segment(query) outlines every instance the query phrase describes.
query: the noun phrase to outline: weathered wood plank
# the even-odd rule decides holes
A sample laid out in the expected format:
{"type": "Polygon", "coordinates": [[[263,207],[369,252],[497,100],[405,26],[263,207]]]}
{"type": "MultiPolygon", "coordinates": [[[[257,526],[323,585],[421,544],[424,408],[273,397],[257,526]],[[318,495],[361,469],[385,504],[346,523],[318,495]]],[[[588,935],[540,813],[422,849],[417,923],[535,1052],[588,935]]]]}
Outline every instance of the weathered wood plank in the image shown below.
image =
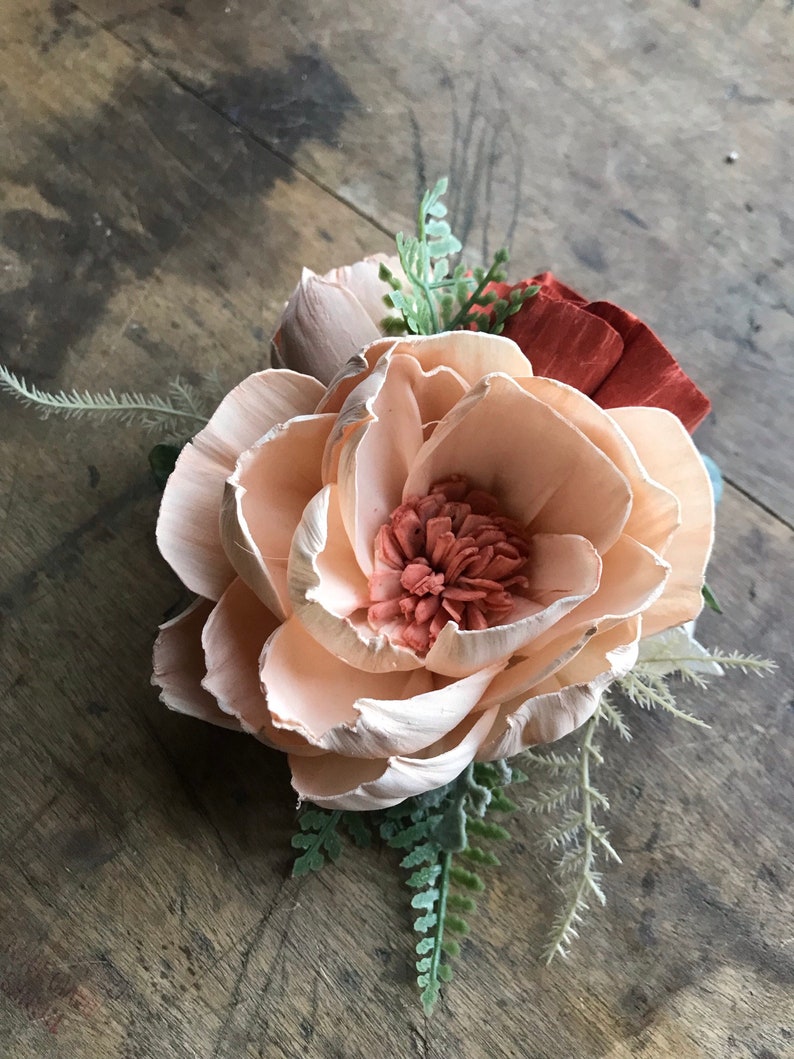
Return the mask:
{"type": "Polygon", "coordinates": [[[323,6],[324,32],[317,34],[316,5],[240,0],[225,6],[206,0],[165,7],[108,0],[82,0],[81,6],[233,120],[285,154],[350,203],[393,229],[411,223],[418,185],[449,171],[458,185],[455,220],[475,253],[491,239],[511,238],[517,272],[552,266],[593,297],[610,297],[634,309],[659,331],[713,398],[715,412],[699,437],[732,479],[790,522],[794,516],[794,489],[786,454],[793,439],[786,410],[794,385],[790,352],[794,338],[792,239],[794,227],[790,198],[780,195],[794,165],[790,75],[791,5],[738,0],[717,7],[668,0],[652,8],[634,3],[543,6],[529,10],[508,0],[482,5],[397,4],[378,10],[341,0],[323,6]],[[725,164],[734,149],[739,161],[725,164]]]}
{"type": "MultiPolygon", "coordinates": [[[[157,557],[151,533],[158,499],[145,473],[146,441],[133,433],[82,425],[44,424],[4,400],[0,413],[1,669],[0,806],[0,1050],[14,1059],[174,1059],[280,1056],[464,1056],[781,1058],[790,1051],[792,782],[789,765],[792,710],[790,530],[731,488],[724,499],[712,581],[727,614],[702,620],[702,639],[778,657],[782,672],[765,682],[729,678],[700,709],[714,730],[701,733],[643,713],[632,719],[635,741],[625,748],[611,741],[600,784],[614,805],[614,839],[624,864],[608,871],[609,906],[591,918],[571,962],[543,970],[535,961],[552,908],[534,820],[517,819],[512,853],[472,921],[474,935],[433,1021],[426,1024],[410,984],[410,916],[393,857],[383,850],[349,856],[336,868],[302,882],[288,880],[293,809],[284,760],[251,741],[166,713],[147,684],[153,624],[179,600],[179,588],[157,557]]],[[[350,10],[323,39],[335,61],[284,60],[286,25],[299,52],[311,34],[309,10],[296,5],[264,42],[268,11],[234,4],[225,35],[205,4],[185,4],[185,18],[138,1],[112,7],[131,18],[109,32],[72,5],[31,4],[5,19],[0,66],[2,121],[8,143],[0,177],[0,298],[2,355],[47,385],[160,387],[178,371],[199,374],[217,364],[231,381],[266,357],[267,326],[304,262],[320,268],[388,245],[378,230],[155,68],[157,63],[192,65],[218,48],[205,76],[222,112],[234,94],[281,128],[279,148],[388,227],[396,225],[413,196],[395,166],[414,163],[407,137],[385,150],[365,107],[387,107],[372,78],[374,39],[392,29],[388,14],[350,10]],[[155,57],[144,59],[116,37],[137,22],[155,57]],[[355,118],[359,147],[341,156],[355,118]],[[185,25],[166,54],[167,25],[185,25]],[[362,129],[374,133],[366,166],[362,129]]],[[[654,273],[629,274],[647,258],[649,234],[628,219],[625,254],[604,276],[648,296],[654,273]]],[[[672,192],[643,185],[663,230],[669,194],[691,196],[689,222],[706,199],[690,155],[672,192]]],[[[585,210],[587,235],[605,184],[589,190],[576,166],[563,170],[554,195],[585,210]]],[[[388,76],[419,98],[433,83],[408,51],[381,58],[388,76]]],[[[542,244],[574,277],[588,274],[543,205],[542,244]]],[[[420,114],[428,166],[448,149],[447,115],[420,114]]],[[[479,15],[461,23],[433,14],[426,49],[439,51],[442,33],[470,44],[479,15]]],[[[556,149],[598,159],[603,141],[572,121],[556,149]]],[[[747,2],[715,17],[720,44],[761,17],[747,2]]],[[[652,243],[673,275],[680,260],[659,234],[652,243]]],[[[746,432],[748,415],[733,392],[724,405],[746,432]]],[[[464,60],[453,70],[465,117],[468,105],[464,60]]],[[[532,201],[542,185],[525,173],[522,201],[532,201]]],[[[651,22],[638,14],[626,29],[629,41],[651,22]]],[[[692,67],[709,63],[683,38],[692,67]]]]}

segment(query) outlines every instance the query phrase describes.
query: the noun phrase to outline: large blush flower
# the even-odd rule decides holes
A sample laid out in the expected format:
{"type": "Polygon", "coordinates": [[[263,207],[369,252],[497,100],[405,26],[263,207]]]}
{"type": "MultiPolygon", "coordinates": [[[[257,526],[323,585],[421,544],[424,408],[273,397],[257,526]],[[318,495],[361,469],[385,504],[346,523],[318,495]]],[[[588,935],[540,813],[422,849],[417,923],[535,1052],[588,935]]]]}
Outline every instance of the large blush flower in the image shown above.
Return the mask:
{"type": "Polygon", "coordinates": [[[380,339],[353,357],[328,387],[291,371],[269,370],[250,377],[228,395],[206,427],[182,453],[164,494],[157,531],[161,552],[200,601],[162,628],[155,650],[155,679],[171,708],[245,730],[288,754],[298,795],[325,807],[375,809],[450,782],[473,760],[495,760],[565,735],[591,716],[604,689],[636,661],[639,639],[689,620],[700,611],[703,573],[712,542],[713,510],[709,476],[678,417],[660,408],[632,407],[603,410],[576,388],[533,374],[525,356],[512,340],[476,333],[460,332],[398,341],[380,339]]]}

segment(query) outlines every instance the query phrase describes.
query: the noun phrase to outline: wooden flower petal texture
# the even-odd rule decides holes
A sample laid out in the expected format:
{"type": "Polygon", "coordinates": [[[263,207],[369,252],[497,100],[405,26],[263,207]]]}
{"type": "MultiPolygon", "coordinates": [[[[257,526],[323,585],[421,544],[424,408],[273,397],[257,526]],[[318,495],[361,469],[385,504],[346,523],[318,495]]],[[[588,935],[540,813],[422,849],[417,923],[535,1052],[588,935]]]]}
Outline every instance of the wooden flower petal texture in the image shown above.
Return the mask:
{"type": "Polygon", "coordinates": [[[610,412],[632,441],[642,461],[652,476],[676,495],[681,507],[681,525],[663,554],[673,571],[662,595],[647,612],[644,619],[644,635],[651,635],[695,618],[702,608],[702,584],[714,537],[714,507],[711,483],[703,461],[677,416],[663,409],[651,408],[620,408],[610,412]]]}
{"type": "Polygon", "coordinates": [[[533,745],[555,741],[579,727],[593,714],[605,689],[617,678],[626,674],[637,659],[640,624],[639,618],[632,618],[605,633],[594,636],[572,660],[526,694],[502,704],[498,711],[493,730],[478,753],[478,760],[493,760],[512,756],[533,745]]]}
{"type": "Polygon", "coordinates": [[[202,629],[213,607],[213,602],[201,598],[194,601],[186,610],[161,626],[154,646],[152,683],[161,688],[160,699],[171,709],[223,727],[240,730],[237,719],[222,711],[213,696],[201,685],[205,674],[205,661],[201,643],[202,629]]]}
{"type": "Polygon", "coordinates": [[[304,269],[300,282],[287,303],[274,342],[280,363],[293,370],[313,376],[327,385],[343,364],[363,346],[379,338],[380,330],[366,309],[350,290],[304,269]]]}
{"type": "Polygon", "coordinates": [[[298,733],[317,747],[351,757],[381,758],[396,754],[417,753],[455,729],[477,705],[482,693],[499,667],[483,670],[466,679],[450,683],[435,681],[426,669],[407,672],[363,673],[330,654],[310,636],[299,622],[291,619],[272,637],[262,658],[262,681],[266,689],[270,713],[276,728],[298,733]]]}
{"type": "Polygon", "coordinates": [[[336,486],[325,486],[308,505],[293,538],[288,569],[288,584],[293,612],[314,638],[333,654],[364,672],[385,672],[420,668],[423,663],[412,650],[389,643],[387,636],[375,634],[366,621],[366,607],[369,601],[369,586],[361,571],[343,525],[336,486]],[[357,610],[362,613],[356,621],[357,610]]]}
{"type": "MultiPolygon", "coordinates": [[[[337,475],[339,500],[342,517],[361,569],[368,577],[374,567],[374,545],[378,531],[401,502],[404,484],[423,442],[423,419],[416,393],[425,380],[415,359],[392,353],[386,362],[381,385],[367,403],[361,428],[352,432],[341,448],[337,475]]],[[[380,378],[379,373],[372,373],[371,379],[380,378]]]]}
{"type": "Polygon", "coordinates": [[[287,583],[287,564],[293,535],[307,504],[322,486],[320,473],[323,451],[335,416],[300,416],[276,427],[240,457],[233,474],[227,482],[221,521],[221,534],[224,550],[235,569],[255,591],[263,603],[283,619],[290,611],[287,583]]]}
{"type": "Polygon", "coordinates": [[[322,807],[331,809],[370,810],[389,807],[411,797],[444,785],[459,775],[473,759],[481,743],[492,727],[497,711],[496,707],[481,713],[471,715],[445,737],[415,756],[397,756],[384,759],[354,759],[331,753],[316,757],[289,756],[293,786],[301,799],[307,799],[322,807]]]}
{"type": "Polygon", "coordinates": [[[225,397],[205,428],[183,449],[169,478],[162,498],[156,532],[158,545],[162,555],[189,589],[209,599],[217,600],[234,577],[234,570],[223,549],[220,537],[220,516],[225,480],[232,472],[239,455],[277,424],[312,411],[324,389],[318,381],[291,371],[267,370],[248,377],[225,397]]]}
{"type": "Polygon", "coordinates": [[[655,334],[634,315],[608,302],[588,303],[587,311],[603,319],[620,333],[624,347],[622,356],[612,371],[592,394],[595,401],[604,408],[628,406],[651,406],[667,409],[678,417],[691,434],[710,411],[710,401],[685,373],[655,334]]]}
{"type": "Polygon", "coordinates": [[[580,534],[602,552],[617,539],[630,512],[631,496],[628,482],[613,463],[576,428],[545,403],[523,391],[519,382],[497,373],[481,380],[449,413],[417,455],[404,489],[403,498],[426,495],[434,483],[463,472],[472,485],[497,497],[505,513],[531,532],[580,534]]]}
{"type": "Polygon", "coordinates": [[[397,342],[392,349],[392,355],[406,354],[415,358],[425,373],[442,366],[452,370],[469,386],[473,386],[485,376],[497,371],[516,378],[533,375],[532,368],[516,344],[503,337],[480,332],[458,331],[430,336],[419,336],[397,342]]]}
{"type": "Polygon", "coordinates": [[[208,617],[201,636],[207,670],[202,686],[214,696],[221,710],[248,732],[270,746],[285,751],[304,753],[316,753],[300,736],[276,729],[271,720],[260,678],[260,656],[266,642],[280,624],[279,619],[268,610],[241,579],[237,577],[225,592],[208,617]]]}
{"type": "Polygon", "coordinates": [[[384,298],[392,289],[388,284],[379,278],[380,264],[385,264],[396,277],[405,279],[398,256],[379,253],[367,257],[351,265],[343,266],[333,269],[324,275],[322,279],[348,290],[358,301],[378,328],[386,315],[395,315],[395,310],[385,305],[384,298]]]}
{"type": "Polygon", "coordinates": [[[609,323],[592,315],[575,303],[550,296],[543,289],[526,302],[520,311],[506,319],[503,335],[517,343],[531,364],[533,374],[552,378],[575,387],[586,394],[593,393],[615,367],[623,353],[623,340],[609,323]]]}
{"type": "Polygon", "coordinates": [[[680,506],[676,497],[670,490],[652,480],[631,443],[612,416],[579,391],[553,379],[536,377],[519,381],[521,388],[542,400],[546,401],[561,415],[578,429],[610,459],[629,482],[632,494],[631,511],[622,531],[654,551],[662,552],[680,524],[680,506]]]}

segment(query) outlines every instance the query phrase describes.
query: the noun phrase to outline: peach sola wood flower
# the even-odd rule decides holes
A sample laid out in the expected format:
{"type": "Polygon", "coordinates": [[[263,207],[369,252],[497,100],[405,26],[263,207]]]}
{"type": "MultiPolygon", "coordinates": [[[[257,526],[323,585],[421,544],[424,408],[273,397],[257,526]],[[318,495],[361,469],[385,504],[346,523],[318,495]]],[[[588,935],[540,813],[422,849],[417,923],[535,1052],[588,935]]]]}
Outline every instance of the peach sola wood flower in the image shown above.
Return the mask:
{"type": "Polygon", "coordinates": [[[444,219],[442,180],[420,204],[417,237],[397,236],[398,259],[378,256],[318,276],[306,270],[282,315],[273,343],[274,368],[256,372],[234,388],[208,417],[209,396],[177,378],[164,395],[43,392],[0,365],[0,387],[42,411],[159,424],[167,436],[182,441],[187,423],[204,426],[183,448],[159,443],[150,456],[153,470],[167,480],[157,527],[159,549],[197,599],[161,628],[154,649],[154,678],[168,707],[246,733],[287,754],[301,811],[294,873],[317,869],[341,849],[334,829],[341,822],[360,845],[374,832],[403,853],[418,931],[416,975],[428,1013],[451,973],[448,961],[482,881],[476,868],[499,862],[486,844],[508,835],[488,814],[515,809],[504,789],[518,777],[515,759],[546,779],[533,808],[562,811],[545,838],[562,851],[554,871],[564,897],[545,952],[566,954],[590,896],[604,902],[596,855],[617,856],[593,812],[608,805],[593,785],[591,768],[601,760],[593,735],[601,718],[627,735],[625,721],[605,693],[614,684],[632,704],[663,707],[684,718],[667,683],[674,672],[698,681],[728,665],[764,671],[771,662],[707,651],[692,638],[713,534],[713,503],[708,474],[688,435],[706,414],[709,403],[651,331],[632,314],[608,302],[589,302],[548,273],[509,286],[501,250],[488,271],[448,263],[461,248],[444,219]],[[578,730],[578,748],[537,754],[530,749],[578,730]]]}
{"type": "Polygon", "coordinates": [[[588,719],[604,690],[635,663],[640,639],[696,617],[713,531],[713,507],[708,475],[680,419],[662,408],[602,409],[571,385],[536,375],[518,345],[500,336],[463,332],[375,341],[353,357],[326,389],[313,378],[282,369],[256,373],[227,395],[205,429],[183,450],[164,492],[157,532],[161,552],[199,601],[162,628],[155,650],[155,677],[171,707],[248,732],[288,754],[298,796],[330,808],[375,810],[448,784],[472,762],[509,758],[530,746],[558,739],[588,719]]]}

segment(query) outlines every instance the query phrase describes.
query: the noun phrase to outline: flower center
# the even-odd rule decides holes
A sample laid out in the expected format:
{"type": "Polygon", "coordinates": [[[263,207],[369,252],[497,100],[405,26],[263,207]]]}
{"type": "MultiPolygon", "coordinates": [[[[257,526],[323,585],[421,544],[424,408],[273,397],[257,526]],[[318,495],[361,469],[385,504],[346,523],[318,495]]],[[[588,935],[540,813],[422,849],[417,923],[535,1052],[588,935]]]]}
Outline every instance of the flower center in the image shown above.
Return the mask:
{"type": "Polygon", "coordinates": [[[391,641],[424,653],[432,646],[446,623],[453,619],[461,630],[480,630],[504,623],[516,605],[511,589],[526,589],[529,583],[522,573],[528,557],[528,543],[520,526],[498,512],[498,502],[492,494],[470,488],[466,477],[455,475],[434,485],[426,497],[414,497],[397,507],[379,530],[375,542],[375,567],[369,582],[371,602],[367,620],[376,631],[386,633],[391,641]]]}

